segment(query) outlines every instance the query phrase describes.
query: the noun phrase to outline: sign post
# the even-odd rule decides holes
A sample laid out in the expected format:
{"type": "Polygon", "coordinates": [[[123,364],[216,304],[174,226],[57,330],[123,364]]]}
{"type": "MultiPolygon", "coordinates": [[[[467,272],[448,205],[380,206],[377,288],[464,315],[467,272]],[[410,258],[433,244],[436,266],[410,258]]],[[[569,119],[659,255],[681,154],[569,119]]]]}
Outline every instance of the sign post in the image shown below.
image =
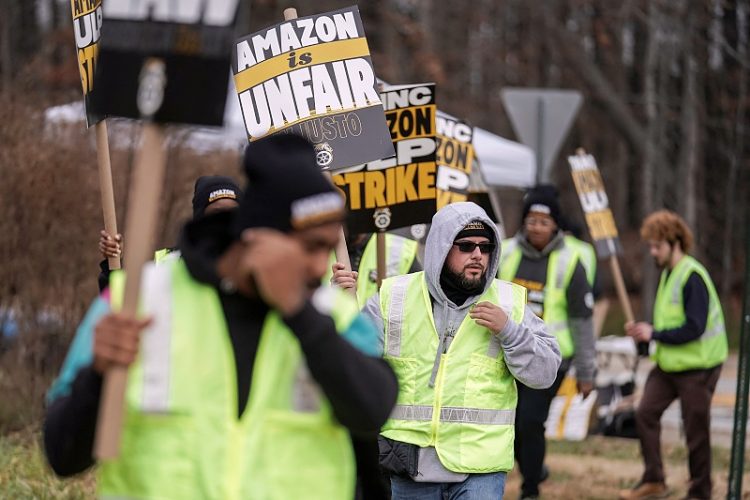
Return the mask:
{"type": "MultiPolygon", "coordinates": [[[[129,197],[130,202],[126,222],[126,234],[129,242],[125,262],[129,274],[125,284],[122,313],[136,317],[142,268],[151,257],[166,162],[163,123],[183,123],[201,125],[222,125],[228,80],[229,53],[239,0],[213,1],[211,9],[204,9],[193,0],[176,0],[160,3],[149,10],[130,0],[106,0],[96,11],[107,27],[100,40],[96,74],[96,92],[90,94],[93,109],[106,115],[140,119],[145,121],[129,197]]],[[[113,367],[105,373],[94,445],[94,455],[99,459],[112,459],[118,456],[128,372],[126,367],[113,367]]]]}
{"type": "MultiPolygon", "coordinates": [[[[83,92],[87,123],[88,128],[94,125],[96,137],[97,157],[101,200],[104,219],[104,227],[108,234],[114,235],[118,234],[107,129],[105,118],[97,114],[90,101],[90,96],[94,91],[94,78],[103,18],[101,0],[97,0],[89,3],[71,0],[71,8],[80,74],[83,92]]],[[[121,265],[120,257],[107,257],[109,270],[120,269],[121,265]]]]}
{"type": "MultiPolygon", "coordinates": [[[[748,405],[750,389],[750,223],[746,223],[746,265],[744,287],[744,296],[738,356],[737,385],[735,403],[728,491],[726,500],[739,500],[742,496],[742,487],[744,468],[746,435],[748,416],[748,405]]],[[[747,215],[750,216],[750,209],[747,215]]],[[[750,221],[749,217],[746,221],[750,221]]]]}
{"type": "MultiPolygon", "coordinates": [[[[129,239],[129,247],[125,257],[125,268],[131,270],[125,285],[125,290],[121,312],[130,316],[137,315],[138,297],[141,280],[141,269],[151,258],[157,218],[166,161],[165,151],[163,145],[163,131],[161,126],[150,121],[154,112],[148,113],[154,106],[157,110],[161,105],[158,93],[163,93],[165,80],[165,63],[159,59],[151,59],[144,64],[141,87],[145,93],[145,87],[155,80],[161,82],[161,88],[152,88],[152,97],[156,97],[157,101],[145,103],[142,144],[137,153],[133,182],[130,189],[129,197],[132,209],[128,211],[126,222],[126,233],[129,239]]],[[[127,383],[127,367],[118,366],[109,369],[104,378],[94,448],[97,459],[106,459],[115,458],[119,453],[119,440],[122,423],[125,391],[127,383]]]]}
{"type": "Polygon", "coordinates": [[[556,157],[563,141],[581,105],[583,99],[580,92],[560,89],[506,88],[501,91],[501,96],[516,134],[521,142],[535,150],[537,162],[537,183],[549,183],[551,175],[550,168],[556,157]]]}
{"type": "Polygon", "coordinates": [[[378,231],[376,234],[376,245],[377,267],[377,278],[376,282],[378,290],[380,289],[383,280],[387,277],[386,245],[386,234],[382,231],[378,231]]]}

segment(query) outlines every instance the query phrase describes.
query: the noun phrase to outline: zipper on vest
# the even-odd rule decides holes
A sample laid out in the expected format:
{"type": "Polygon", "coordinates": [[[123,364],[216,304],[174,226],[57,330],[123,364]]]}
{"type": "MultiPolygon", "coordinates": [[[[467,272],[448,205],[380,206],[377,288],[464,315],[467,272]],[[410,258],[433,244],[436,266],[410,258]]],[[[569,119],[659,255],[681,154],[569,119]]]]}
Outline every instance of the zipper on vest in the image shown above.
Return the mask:
{"type": "MultiPolygon", "coordinates": [[[[436,377],[438,372],[442,354],[446,351],[445,342],[446,338],[449,333],[449,328],[452,327],[452,322],[448,329],[445,329],[442,334],[438,334],[438,347],[436,351],[435,358],[428,386],[434,389],[436,377]]],[[[446,306],[443,310],[443,326],[448,320],[448,310],[446,306]]]]}
{"type": "Polygon", "coordinates": [[[241,498],[241,487],[244,475],[243,470],[243,459],[241,449],[245,443],[244,438],[243,427],[239,421],[234,420],[228,423],[229,433],[229,439],[227,440],[226,467],[226,478],[227,498],[233,499],[237,499],[241,498]]]}
{"type": "Polygon", "coordinates": [[[431,426],[431,435],[430,446],[436,446],[437,432],[440,418],[442,399],[442,388],[444,380],[443,360],[444,354],[439,354],[439,361],[437,375],[436,379],[434,404],[433,408],[431,426]]]}

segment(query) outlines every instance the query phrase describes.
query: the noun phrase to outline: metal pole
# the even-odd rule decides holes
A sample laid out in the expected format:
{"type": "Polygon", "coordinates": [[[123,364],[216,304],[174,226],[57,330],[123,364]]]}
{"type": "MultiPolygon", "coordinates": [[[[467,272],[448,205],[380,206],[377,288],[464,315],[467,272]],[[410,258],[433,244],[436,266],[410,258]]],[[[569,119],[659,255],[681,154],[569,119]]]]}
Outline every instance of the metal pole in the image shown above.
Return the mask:
{"type": "Polygon", "coordinates": [[[736,394],[729,480],[727,496],[727,500],[739,500],[742,496],[742,486],[744,467],[745,441],[748,415],[748,395],[750,387],[750,209],[748,209],[746,232],[746,269],[744,285],[744,297],[739,346],[738,361],[737,390],[736,394]]]}

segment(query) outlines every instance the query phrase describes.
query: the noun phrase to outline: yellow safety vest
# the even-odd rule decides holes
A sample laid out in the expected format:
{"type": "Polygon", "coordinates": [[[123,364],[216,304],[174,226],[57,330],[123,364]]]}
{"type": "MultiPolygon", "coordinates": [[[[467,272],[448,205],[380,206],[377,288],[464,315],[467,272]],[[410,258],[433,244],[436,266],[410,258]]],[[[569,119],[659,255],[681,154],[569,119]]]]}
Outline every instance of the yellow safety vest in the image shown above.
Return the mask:
{"type": "MultiPolygon", "coordinates": [[[[417,255],[418,245],[416,241],[396,235],[386,233],[385,246],[386,250],[386,277],[390,277],[407,274],[411,268],[417,255]]],[[[364,249],[358,268],[357,291],[357,298],[362,308],[371,296],[378,292],[376,280],[377,266],[377,235],[373,234],[369,239],[364,249]]],[[[330,255],[328,272],[324,278],[324,283],[328,284],[332,276],[331,267],[336,261],[334,253],[330,255]]]]}
{"type": "MultiPolygon", "coordinates": [[[[298,341],[274,310],[268,313],[262,329],[247,406],[238,420],[236,377],[234,355],[219,297],[212,287],[192,280],[182,260],[168,260],[144,276],[143,304],[159,303],[154,310],[155,326],[143,332],[140,357],[129,369],[120,457],[100,463],[98,483],[100,498],[135,499],[321,499],[351,499],[354,493],[355,461],[348,431],[336,421],[329,404],[307,370],[298,341]]],[[[318,291],[321,300],[332,301],[336,325],[341,331],[359,314],[355,303],[340,290],[318,291]]],[[[113,274],[113,305],[119,308],[123,287],[123,275],[113,274]]]]}
{"type": "Polygon", "coordinates": [[[666,270],[662,272],[654,306],[654,330],[661,330],[677,328],[685,324],[686,319],[683,301],[683,289],[690,275],[695,272],[702,278],[709,292],[709,305],[706,329],[698,339],[684,344],[673,345],[655,341],[654,360],[664,372],[678,372],[693,369],[711,368],[720,364],[727,358],[728,346],[724,318],[717,292],[707,271],[695,258],[685,255],[668,275],[666,270]]]}
{"type": "MultiPolygon", "coordinates": [[[[565,244],[562,247],[554,250],[549,255],[547,271],[547,279],[544,289],[544,320],[550,333],[554,334],[558,342],[563,360],[570,358],[575,354],[575,345],[573,341],[568,322],[568,308],[566,292],[571,282],[578,259],[577,253],[565,244]]],[[[511,281],[515,278],[522,256],[522,251],[515,237],[502,241],[502,252],[498,276],[504,280],[511,281]]]]}
{"type": "Polygon", "coordinates": [[[564,236],[565,244],[569,246],[578,253],[579,260],[584,268],[589,284],[592,288],[594,285],[597,267],[597,255],[594,246],[571,235],[564,236]]]}
{"type": "MultiPolygon", "coordinates": [[[[466,315],[447,351],[441,355],[434,387],[429,386],[436,354],[439,348],[439,336],[435,329],[431,301],[423,272],[385,279],[380,292],[380,306],[385,325],[384,340],[384,356],[396,372],[400,387],[397,404],[381,432],[385,437],[423,447],[434,446],[444,468],[459,473],[485,473],[511,470],[514,461],[513,444],[517,391],[515,381],[504,362],[500,339],[466,315]]],[[[523,317],[527,294],[523,287],[495,279],[492,285],[477,301],[489,301],[502,307],[513,321],[520,323],[523,317]]]]}
{"type": "Polygon", "coordinates": [[[165,248],[157,250],[154,254],[154,259],[153,259],[155,263],[159,264],[163,263],[166,259],[171,258],[179,258],[180,254],[180,250],[174,250],[170,248],[165,248]]]}

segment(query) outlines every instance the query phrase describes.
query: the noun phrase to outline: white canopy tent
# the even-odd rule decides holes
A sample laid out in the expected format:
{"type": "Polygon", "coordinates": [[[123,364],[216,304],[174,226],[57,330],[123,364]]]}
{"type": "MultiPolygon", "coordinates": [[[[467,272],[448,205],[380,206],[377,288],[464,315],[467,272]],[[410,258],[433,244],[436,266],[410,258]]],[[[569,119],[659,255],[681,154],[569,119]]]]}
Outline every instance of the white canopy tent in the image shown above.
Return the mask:
{"type": "MultiPolygon", "coordinates": [[[[533,150],[527,146],[504,138],[478,127],[474,127],[473,142],[480,167],[480,178],[476,174],[472,177],[470,190],[484,192],[489,187],[506,187],[527,188],[534,184],[536,176],[536,162],[533,150]]],[[[225,111],[224,127],[220,128],[197,127],[188,129],[187,137],[183,137],[183,145],[199,152],[222,150],[237,150],[246,144],[246,133],[241,111],[232,80],[230,80],[225,111]]],[[[50,108],[45,111],[45,132],[54,137],[61,124],[78,124],[83,127],[86,122],[82,100],[67,104],[50,108]]],[[[134,135],[132,131],[134,121],[123,119],[111,119],[110,138],[111,146],[115,148],[131,148],[134,135]]]]}

